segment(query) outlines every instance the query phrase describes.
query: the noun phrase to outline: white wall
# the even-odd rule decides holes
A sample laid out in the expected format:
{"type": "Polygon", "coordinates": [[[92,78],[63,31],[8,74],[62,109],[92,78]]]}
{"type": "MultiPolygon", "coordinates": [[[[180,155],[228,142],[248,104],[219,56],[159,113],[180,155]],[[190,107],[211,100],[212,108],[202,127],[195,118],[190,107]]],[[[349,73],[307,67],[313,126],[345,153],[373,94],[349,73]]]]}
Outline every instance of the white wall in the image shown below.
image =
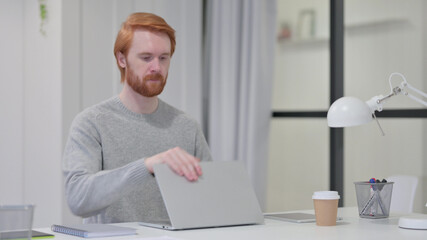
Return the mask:
{"type": "MultiPolygon", "coordinates": [[[[278,21],[277,26],[288,23],[291,30],[291,38],[276,42],[275,73],[272,102],[273,110],[292,111],[299,110],[324,111],[328,108],[329,104],[329,0],[278,0],[278,21]],[[303,39],[299,38],[298,21],[301,12],[310,9],[316,11],[315,24],[315,33],[313,37],[303,39]]],[[[270,137],[270,147],[268,168],[267,211],[271,212],[312,208],[312,201],[311,196],[314,191],[325,190],[329,189],[329,130],[326,123],[326,119],[313,119],[277,118],[271,120],[270,137]]]]}
{"type": "Polygon", "coordinates": [[[3,34],[0,45],[4,57],[0,61],[1,71],[0,104],[2,117],[0,121],[1,130],[0,141],[0,203],[7,204],[26,204],[31,203],[36,205],[34,221],[34,227],[47,226],[56,222],[60,222],[62,212],[61,201],[61,183],[60,162],[62,149],[61,140],[62,119],[61,114],[61,16],[61,1],[51,1],[48,7],[48,21],[45,26],[46,36],[39,33],[40,22],[38,1],[22,0],[0,1],[0,23],[3,34]]]}
{"type": "MultiPolygon", "coordinates": [[[[421,89],[423,88],[423,50],[423,21],[422,0],[412,0],[408,1],[396,0],[378,0],[372,1],[368,4],[362,4],[356,0],[347,0],[345,7],[345,22],[346,26],[345,37],[345,95],[358,97],[367,100],[374,96],[381,94],[385,95],[390,92],[388,77],[393,72],[400,72],[405,75],[409,83],[421,89]]],[[[421,106],[411,99],[399,96],[390,99],[384,107],[391,108],[420,108],[421,106]]],[[[397,76],[394,84],[400,83],[397,76]]]]}
{"type": "Polygon", "coordinates": [[[291,38],[278,41],[276,46],[275,67],[275,76],[272,100],[272,108],[276,110],[323,110],[328,107],[329,101],[329,4],[329,0],[305,0],[301,1],[289,0],[277,0],[278,9],[277,27],[287,23],[291,31],[291,38]],[[301,13],[306,10],[315,10],[315,31],[313,37],[306,37],[302,39],[299,37],[301,30],[299,26],[304,22],[301,13]]]}
{"type": "Polygon", "coordinates": [[[24,10],[24,5],[23,1],[10,0],[0,2],[0,27],[4,34],[8,33],[8,38],[2,38],[2,44],[0,44],[0,49],[4,57],[0,58],[0,115],[1,113],[0,123],[0,203],[5,203],[24,202],[24,174],[23,170],[24,160],[23,148],[24,138],[23,134],[24,118],[24,76],[23,43],[24,10]],[[14,21],[16,25],[8,24],[14,21]]]}
{"type": "MultiPolygon", "coordinates": [[[[423,54],[425,50],[424,27],[425,22],[423,18],[425,1],[419,0],[404,1],[400,0],[379,0],[371,1],[367,4],[362,4],[356,0],[347,0],[345,6],[345,22],[346,26],[345,41],[345,84],[344,94],[348,96],[355,96],[367,100],[374,96],[381,94],[386,95],[391,91],[388,80],[389,75],[393,72],[402,72],[410,84],[420,89],[424,89],[426,84],[425,65],[423,54]]],[[[425,169],[427,162],[425,151],[425,120],[419,119],[379,119],[381,124],[386,133],[384,137],[380,135],[379,130],[375,123],[358,127],[345,129],[344,147],[345,171],[344,193],[346,197],[344,203],[347,207],[356,205],[356,198],[353,182],[366,180],[372,177],[379,178],[385,178],[391,175],[404,174],[417,176],[420,180],[420,185],[414,205],[414,210],[418,212],[424,211],[424,204],[427,200],[423,199],[426,174],[425,169]]],[[[423,106],[412,100],[403,96],[396,96],[387,101],[384,105],[384,109],[403,108],[422,108],[423,106]]],[[[396,77],[393,82],[394,86],[402,80],[396,77]]]]}
{"type": "MultiPolygon", "coordinates": [[[[423,15],[423,40],[424,38],[423,45],[423,64],[427,63],[427,14],[424,14],[423,15]]],[[[423,91],[427,93],[427,82],[426,78],[427,74],[427,68],[423,67],[423,91]]],[[[423,173],[426,173],[427,173],[427,148],[423,147],[424,150],[423,155],[424,160],[423,173]]],[[[423,124],[424,133],[423,136],[423,143],[427,143],[427,121],[425,120],[423,124]]],[[[426,189],[427,189],[427,178],[426,174],[424,174],[422,181],[421,189],[426,189]]],[[[425,1],[424,0],[422,9],[421,10],[425,13],[427,12],[427,2],[425,1]]],[[[427,190],[424,190],[424,194],[422,199],[426,202],[427,202],[427,190]]],[[[427,213],[427,208],[425,208],[424,212],[427,213]]]]}
{"type": "MultiPolygon", "coordinates": [[[[344,94],[367,100],[373,96],[390,93],[388,78],[391,73],[397,71],[402,72],[413,86],[426,90],[427,36],[427,2],[420,0],[374,0],[368,1],[346,0],[344,4],[345,10],[345,61],[345,89],[344,94]]],[[[276,76],[274,80],[273,109],[290,111],[295,110],[317,110],[326,111],[329,106],[329,22],[329,1],[297,0],[278,0],[278,26],[285,21],[289,23],[292,31],[292,38],[277,43],[276,66],[276,76]],[[316,35],[308,41],[295,38],[298,15],[301,9],[314,8],[317,14],[316,35]]],[[[294,210],[312,208],[311,191],[329,189],[329,136],[326,120],[312,119],[273,119],[270,131],[269,181],[268,185],[267,210],[272,211],[294,210]]],[[[382,137],[375,123],[354,128],[345,129],[344,138],[344,206],[356,206],[354,182],[367,180],[372,177],[383,178],[397,174],[406,174],[418,176],[421,180],[414,207],[417,212],[425,211],[424,205],[427,200],[426,181],[427,158],[425,145],[427,137],[426,130],[427,120],[413,119],[379,119],[387,135],[382,137]]],[[[388,101],[384,108],[421,108],[421,105],[403,96],[398,96],[388,101]]]]}
{"type": "Polygon", "coordinates": [[[0,27],[5,37],[0,38],[0,49],[4,57],[0,59],[0,113],[0,204],[15,204],[32,203],[36,205],[34,221],[34,227],[47,227],[54,223],[75,223],[81,221],[70,213],[64,199],[61,166],[62,152],[71,122],[75,115],[83,109],[119,93],[121,89],[119,72],[116,66],[113,54],[113,44],[120,25],[132,11],[146,11],[156,13],[165,18],[177,31],[177,46],[172,61],[167,85],[161,98],[188,113],[201,122],[201,46],[202,2],[197,0],[186,1],[100,0],[75,0],[47,1],[48,20],[45,26],[46,36],[41,35],[39,31],[39,2],[32,0],[1,0],[0,5],[0,27]]]}

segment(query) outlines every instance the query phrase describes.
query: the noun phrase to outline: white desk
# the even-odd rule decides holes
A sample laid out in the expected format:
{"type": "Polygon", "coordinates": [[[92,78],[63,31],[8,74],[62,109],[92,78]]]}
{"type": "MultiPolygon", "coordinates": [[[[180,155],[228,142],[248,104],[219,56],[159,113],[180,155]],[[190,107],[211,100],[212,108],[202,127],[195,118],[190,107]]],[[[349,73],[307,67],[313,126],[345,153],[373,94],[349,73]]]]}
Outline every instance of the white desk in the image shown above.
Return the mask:
{"type": "MultiPolygon", "coordinates": [[[[182,240],[232,240],[265,240],[288,239],[317,239],[340,240],[344,239],[377,240],[392,240],[396,239],[403,240],[409,239],[414,240],[420,239],[427,240],[427,230],[412,230],[402,229],[397,226],[399,216],[393,215],[385,219],[363,219],[358,216],[357,208],[349,207],[351,208],[339,208],[338,215],[344,218],[336,224],[338,226],[326,227],[322,227],[318,226],[314,223],[295,223],[266,219],[264,225],[257,225],[217,228],[213,228],[193,230],[171,231],[145,227],[140,226],[136,223],[122,223],[117,225],[137,228],[138,235],[107,238],[110,239],[131,239],[166,236],[182,240]]],[[[68,240],[83,239],[79,238],[57,233],[53,233],[56,240],[68,240]]],[[[37,229],[38,230],[44,232],[52,233],[49,228],[37,229]]],[[[297,211],[300,212],[314,213],[312,209],[307,211],[297,211]]]]}

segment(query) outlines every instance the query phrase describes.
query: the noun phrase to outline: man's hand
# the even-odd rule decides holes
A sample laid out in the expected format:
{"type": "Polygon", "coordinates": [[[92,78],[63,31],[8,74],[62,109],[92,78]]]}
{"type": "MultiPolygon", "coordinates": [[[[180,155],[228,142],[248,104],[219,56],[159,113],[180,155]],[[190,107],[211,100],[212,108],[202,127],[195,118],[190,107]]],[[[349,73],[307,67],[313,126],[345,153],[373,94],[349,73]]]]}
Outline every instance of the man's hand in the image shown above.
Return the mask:
{"type": "Polygon", "coordinates": [[[185,176],[189,181],[194,181],[198,179],[198,177],[202,175],[202,171],[200,165],[199,166],[200,159],[197,158],[191,155],[184,150],[178,147],[174,148],[145,159],[145,164],[148,170],[153,174],[153,165],[161,163],[165,163],[175,172],[181,176],[185,176]]]}

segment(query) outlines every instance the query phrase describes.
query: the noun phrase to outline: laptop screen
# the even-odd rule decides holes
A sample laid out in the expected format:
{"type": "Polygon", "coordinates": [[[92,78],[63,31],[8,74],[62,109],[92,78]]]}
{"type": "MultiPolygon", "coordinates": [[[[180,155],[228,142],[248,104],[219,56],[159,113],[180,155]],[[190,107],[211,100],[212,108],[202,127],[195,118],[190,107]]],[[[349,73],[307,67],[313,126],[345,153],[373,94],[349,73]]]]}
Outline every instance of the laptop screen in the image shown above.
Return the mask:
{"type": "Polygon", "coordinates": [[[155,175],[173,228],[180,229],[210,227],[251,224],[261,224],[265,221],[257,199],[246,170],[243,164],[235,161],[215,161],[213,162],[200,162],[203,173],[197,181],[191,182],[183,177],[176,174],[165,164],[155,165],[154,168],[155,175]]]}

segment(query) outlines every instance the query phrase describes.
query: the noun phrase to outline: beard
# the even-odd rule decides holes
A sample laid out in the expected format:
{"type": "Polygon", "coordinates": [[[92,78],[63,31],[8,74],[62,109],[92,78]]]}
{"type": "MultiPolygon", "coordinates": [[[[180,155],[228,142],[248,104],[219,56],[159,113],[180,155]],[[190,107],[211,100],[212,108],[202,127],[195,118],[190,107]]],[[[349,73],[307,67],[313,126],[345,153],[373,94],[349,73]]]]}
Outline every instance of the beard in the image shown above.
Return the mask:
{"type": "Polygon", "coordinates": [[[126,74],[125,78],[129,86],[136,92],[145,97],[153,97],[159,95],[163,90],[166,83],[167,78],[167,74],[165,78],[159,73],[152,74],[146,75],[141,81],[141,78],[137,76],[133,70],[129,68],[126,69],[126,74]]]}

